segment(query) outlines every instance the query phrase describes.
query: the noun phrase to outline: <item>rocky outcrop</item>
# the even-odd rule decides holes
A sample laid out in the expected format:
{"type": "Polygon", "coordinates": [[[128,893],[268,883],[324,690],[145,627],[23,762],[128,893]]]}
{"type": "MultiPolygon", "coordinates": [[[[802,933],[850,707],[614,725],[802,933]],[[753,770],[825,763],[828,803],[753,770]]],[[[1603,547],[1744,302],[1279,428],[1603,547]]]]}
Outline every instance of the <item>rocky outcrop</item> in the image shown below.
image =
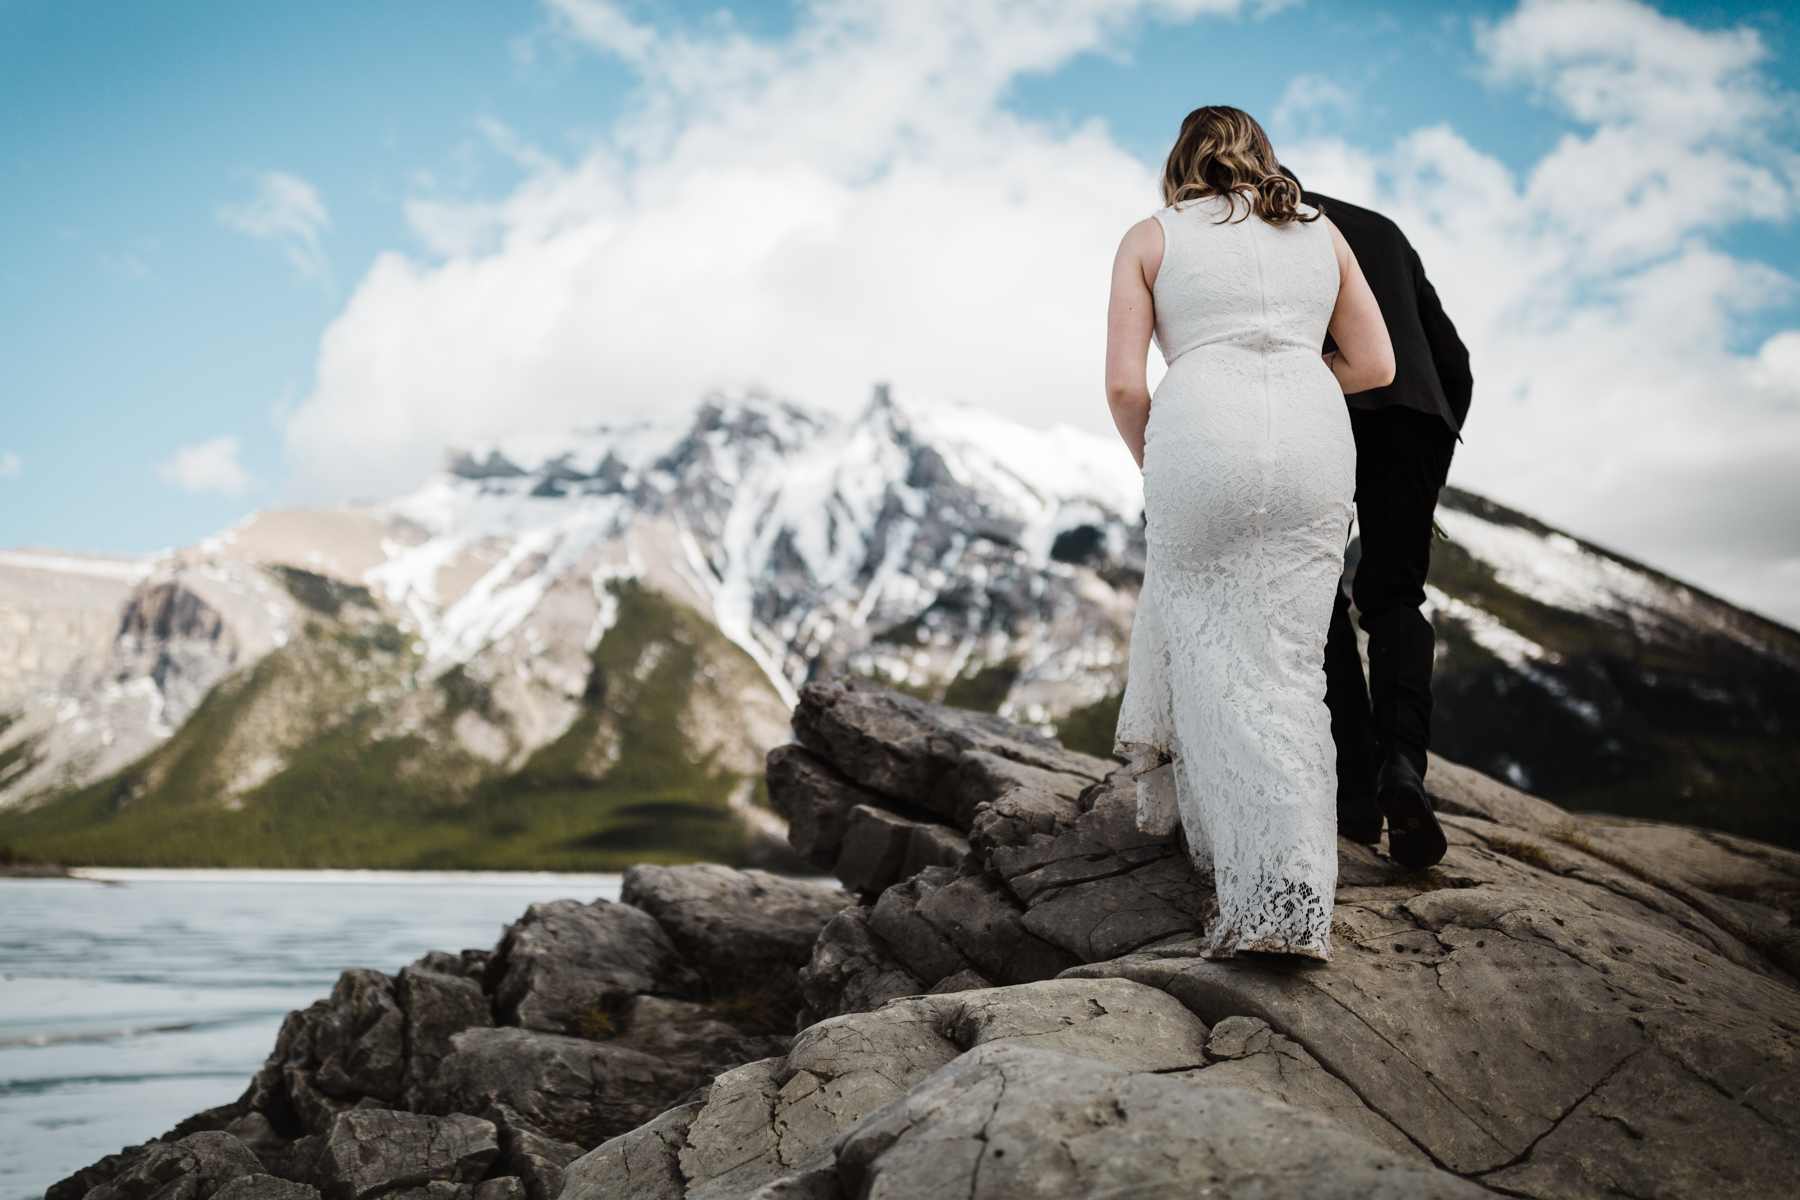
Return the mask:
{"type": "Polygon", "coordinates": [[[720,867],[634,868],[620,904],[535,904],[492,952],[430,955],[395,975],[347,971],[331,998],[293,1016],[246,1097],[66,1180],[48,1200],[123,1191],[207,1200],[214,1192],[304,1186],[332,1198],[793,1200],[1067,1195],[1472,1196],[1787,1196],[1800,1172],[1800,1011],[1794,938],[1800,855],[1672,826],[1579,816],[1438,759],[1429,775],[1452,845],[1439,867],[1409,874],[1371,848],[1342,843],[1332,963],[1200,957],[1210,900],[1180,841],[1137,832],[1131,784],[1115,768],[993,717],[948,710],[858,682],[825,680],[807,685],[794,714],[795,743],[771,754],[768,783],[799,855],[839,873],[847,892],[720,867]],[[207,1163],[181,1140],[208,1130],[207,1163]]]}
{"type": "MultiPolygon", "coordinates": [[[[1094,982],[1061,980],[896,1000],[874,1012],[833,1017],[803,1032],[785,1057],[753,1063],[718,1077],[705,1096],[603,1146],[570,1167],[563,1200],[715,1200],[720,1197],[1193,1195],[1202,1182],[1229,1196],[1254,1183],[1273,1195],[1412,1196],[1480,1195],[1480,1189],[1445,1176],[1402,1140],[1399,1150],[1364,1139],[1330,1116],[1309,1112],[1209,1073],[1230,1071],[1235,1060],[1213,1054],[1205,1025],[1163,991],[1115,978],[1094,982]]],[[[1305,1053],[1288,1050],[1296,1091],[1307,1076],[1305,1053]]],[[[1224,1053],[1249,1056],[1240,1033],[1224,1053]]]]}
{"type": "Polygon", "coordinates": [[[532,905],[493,949],[429,954],[392,975],[364,967],[344,970],[330,996],[287,1016],[272,1053],[237,1102],[191,1117],[162,1138],[122,1151],[50,1188],[47,1200],[208,1200],[222,1186],[235,1188],[229,1200],[367,1200],[421,1197],[442,1200],[555,1200],[565,1166],[591,1148],[660,1114],[723,1071],[786,1051],[799,1003],[796,979],[820,928],[851,899],[833,885],[711,865],[635,868],[626,874],[620,902],[559,900],[532,905]]]}
{"type": "Polygon", "coordinates": [[[86,1193],[98,1200],[144,1200],[150,1196],[162,1200],[207,1200],[234,1181],[262,1173],[262,1164],[241,1142],[226,1133],[202,1131],[165,1144],[157,1144],[135,1158],[104,1183],[86,1193]]]}
{"type": "Polygon", "coordinates": [[[770,791],[778,808],[808,814],[795,828],[844,828],[847,813],[871,804],[968,839],[972,851],[958,867],[927,867],[876,892],[857,881],[863,903],[832,918],[801,977],[809,1017],[916,1005],[900,996],[1053,977],[1099,985],[1126,978],[1175,998],[1208,1029],[1208,1065],[1164,1078],[1249,1089],[1325,1117],[1366,1140],[1497,1190],[1518,1195],[1782,1195],[1800,1170],[1800,958],[1795,952],[1800,855],[1739,839],[1667,825],[1580,816],[1438,759],[1429,775],[1453,845],[1444,863],[1425,874],[1404,873],[1378,852],[1342,842],[1332,964],[1206,960],[1198,952],[1209,897],[1192,875],[1181,842],[1137,833],[1132,791],[1108,763],[1070,754],[1003,725],[945,711],[854,682],[818,682],[804,691],[770,791]]]}
{"type": "Polygon", "coordinates": [[[490,1122],[460,1114],[443,1118],[372,1108],[346,1112],[334,1120],[313,1161],[328,1200],[365,1200],[411,1188],[429,1188],[432,1183],[471,1184],[480,1180],[499,1152],[496,1127],[490,1122]]]}

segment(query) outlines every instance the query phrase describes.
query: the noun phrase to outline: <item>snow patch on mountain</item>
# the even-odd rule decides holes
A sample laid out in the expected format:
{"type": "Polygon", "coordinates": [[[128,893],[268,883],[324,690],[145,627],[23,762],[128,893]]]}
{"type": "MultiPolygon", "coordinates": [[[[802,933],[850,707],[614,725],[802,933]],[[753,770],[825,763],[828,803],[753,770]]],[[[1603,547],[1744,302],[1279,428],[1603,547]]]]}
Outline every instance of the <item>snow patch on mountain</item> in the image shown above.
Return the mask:
{"type": "Polygon", "coordinates": [[[1473,513],[1440,507],[1437,520],[1448,536],[1493,570],[1496,581],[1516,593],[1554,609],[1613,614],[1629,619],[1654,622],[1670,628],[1703,628],[1763,653],[1778,653],[1782,650],[1736,610],[1717,602],[1704,603],[1692,588],[1588,547],[1566,534],[1486,519],[1473,513]]]}

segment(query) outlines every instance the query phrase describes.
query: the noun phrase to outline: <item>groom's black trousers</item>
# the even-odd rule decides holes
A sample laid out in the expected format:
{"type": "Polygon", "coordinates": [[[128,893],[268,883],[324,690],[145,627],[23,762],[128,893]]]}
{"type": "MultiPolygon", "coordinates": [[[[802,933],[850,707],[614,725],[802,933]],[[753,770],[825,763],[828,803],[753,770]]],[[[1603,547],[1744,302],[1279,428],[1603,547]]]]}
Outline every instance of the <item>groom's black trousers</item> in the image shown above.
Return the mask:
{"type": "Polygon", "coordinates": [[[1375,774],[1383,755],[1391,751],[1406,755],[1423,776],[1429,743],[1434,634],[1421,610],[1431,551],[1433,512],[1447,476],[1456,436],[1442,418],[1407,408],[1393,407],[1376,410],[1349,410],[1357,454],[1355,506],[1361,549],[1351,588],[1361,627],[1369,637],[1369,676],[1367,686],[1344,591],[1338,589],[1326,645],[1327,701],[1338,754],[1340,807],[1372,803],[1375,774]]]}

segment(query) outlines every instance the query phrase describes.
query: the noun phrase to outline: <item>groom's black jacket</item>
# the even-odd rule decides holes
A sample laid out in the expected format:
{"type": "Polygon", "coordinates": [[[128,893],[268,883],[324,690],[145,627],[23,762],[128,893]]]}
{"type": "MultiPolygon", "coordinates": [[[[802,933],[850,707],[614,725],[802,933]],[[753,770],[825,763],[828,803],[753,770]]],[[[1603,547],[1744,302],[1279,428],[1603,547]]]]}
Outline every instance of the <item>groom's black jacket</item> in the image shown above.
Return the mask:
{"type": "Polygon", "coordinates": [[[1377,213],[1322,194],[1303,190],[1303,201],[1322,209],[1342,233],[1356,257],[1383,314],[1395,353],[1396,371],[1392,384],[1348,396],[1349,405],[1361,409],[1405,407],[1442,417],[1459,436],[1473,395],[1469,354],[1426,277],[1419,256],[1394,221],[1377,213]]]}

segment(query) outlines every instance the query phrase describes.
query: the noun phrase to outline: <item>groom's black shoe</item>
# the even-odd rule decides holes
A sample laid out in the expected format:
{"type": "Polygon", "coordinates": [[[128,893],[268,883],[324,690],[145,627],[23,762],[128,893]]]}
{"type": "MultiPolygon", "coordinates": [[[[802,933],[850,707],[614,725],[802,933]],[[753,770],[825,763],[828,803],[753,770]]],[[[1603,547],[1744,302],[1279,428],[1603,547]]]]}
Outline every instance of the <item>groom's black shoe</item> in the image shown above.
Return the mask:
{"type": "Polygon", "coordinates": [[[1440,862],[1447,850],[1447,842],[1417,768],[1401,753],[1389,753],[1381,768],[1377,792],[1378,802],[1387,819],[1390,858],[1412,870],[1421,870],[1440,862]]]}

